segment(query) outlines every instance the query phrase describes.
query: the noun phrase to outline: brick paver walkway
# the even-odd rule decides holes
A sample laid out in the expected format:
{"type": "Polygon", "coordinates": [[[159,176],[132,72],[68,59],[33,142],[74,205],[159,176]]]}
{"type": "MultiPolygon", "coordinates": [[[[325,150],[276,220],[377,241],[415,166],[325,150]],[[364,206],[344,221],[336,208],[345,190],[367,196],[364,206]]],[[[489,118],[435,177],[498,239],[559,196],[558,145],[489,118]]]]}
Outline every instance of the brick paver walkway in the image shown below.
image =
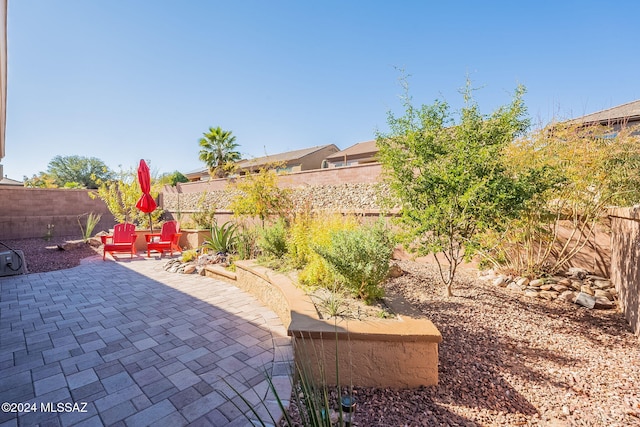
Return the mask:
{"type": "Polygon", "coordinates": [[[292,349],[284,327],[276,315],[248,294],[231,285],[209,278],[165,272],[162,267],[165,261],[139,259],[116,262],[93,259],[76,268],[54,272],[0,278],[0,401],[28,405],[22,413],[0,412],[0,426],[141,426],[153,424],[159,426],[241,426],[250,425],[229,399],[242,403],[229,386],[227,381],[266,417],[266,410],[258,403],[264,400],[272,413],[280,415],[266,379],[267,372],[274,380],[279,396],[288,399],[291,391],[290,372],[292,349]]]}

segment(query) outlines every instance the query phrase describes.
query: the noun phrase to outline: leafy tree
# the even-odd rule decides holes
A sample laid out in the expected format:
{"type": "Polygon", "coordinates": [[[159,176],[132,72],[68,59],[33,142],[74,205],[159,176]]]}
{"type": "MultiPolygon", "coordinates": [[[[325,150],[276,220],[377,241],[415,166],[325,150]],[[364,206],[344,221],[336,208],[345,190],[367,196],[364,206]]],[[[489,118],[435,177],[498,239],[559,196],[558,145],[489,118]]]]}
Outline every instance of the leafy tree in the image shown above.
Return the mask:
{"type": "Polygon", "coordinates": [[[189,181],[187,177],[178,171],[173,171],[175,172],[162,174],[158,179],[159,183],[163,185],[169,185],[174,186],[178,183],[183,183],[189,181]]]}
{"type": "Polygon", "coordinates": [[[106,166],[104,162],[94,157],[72,156],[61,156],[57,155],[49,162],[46,175],[51,178],[57,187],[74,188],[82,188],[97,189],[100,181],[111,179],[114,173],[106,166]]]}
{"type": "Polygon", "coordinates": [[[289,189],[283,189],[278,186],[278,175],[275,169],[268,166],[264,166],[257,173],[246,175],[235,184],[235,188],[240,191],[231,201],[230,208],[236,216],[245,216],[258,217],[261,221],[263,226],[266,219],[272,216],[284,216],[290,209],[291,205],[289,189]]]}
{"type": "Polygon", "coordinates": [[[36,188],[58,188],[54,178],[45,172],[42,172],[38,175],[34,174],[31,179],[26,176],[23,177],[24,185],[25,187],[36,188]]]}
{"type": "Polygon", "coordinates": [[[232,136],[232,131],[225,131],[218,127],[216,128],[210,127],[208,132],[203,133],[203,137],[198,141],[201,148],[199,155],[199,159],[205,163],[209,169],[210,174],[215,177],[221,178],[229,174],[233,169],[234,163],[240,159],[240,153],[236,150],[239,146],[235,141],[235,136],[232,136]]]}
{"type": "Polygon", "coordinates": [[[504,148],[527,130],[529,123],[522,98],[525,91],[523,87],[517,87],[511,104],[501,107],[489,116],[482,115],[477,104],[472,97],[472,89],[468,81],[462,93],[465,102],[459,113],[459,121],[455,121],[447,102],[437,101],[432,105],[417,108],[412,105],[407,86],[404,100],[405,112],[400,118],[388,113],[389,134],[377,134],[377,143],[380,149],[379,156],[388,182],[395,198],[401,202],[399,221],[404,229],[404,242],[412,249],[422,254],[435,254],[442,280],[446,288],[445,295],[450,296],[457,268],[464,259],[472,257],[481,245],[477,237],[485,230],[502,228],[507,218],[515,217],[523,209],[525,204],[539,189],[533,184],[530,176],[519,176],[507,173],[503,156],[504,148]]]}
{"type": "MultiPolygon", "coordinates": [[[[132,168],[126,171],[121,170],[118,175],[118,179],[114,179],[106,181],[101,181],[99,187],[95,193],[89,193],[92,198],[97,197],[104,201],[117,222],[131,222],[146,228],[150,227],[149,220],[149,215],[137,209],[136,204],[141,195],[141,192],[137,177],[137,169],[132,168]]],[[[157,223],[162,215],[163,210],[158,208],[151,213],[153,223],[157,223]]],[[[152,185],[151,192],[152,197],[158,197],[158,191],[152,185]]]]}

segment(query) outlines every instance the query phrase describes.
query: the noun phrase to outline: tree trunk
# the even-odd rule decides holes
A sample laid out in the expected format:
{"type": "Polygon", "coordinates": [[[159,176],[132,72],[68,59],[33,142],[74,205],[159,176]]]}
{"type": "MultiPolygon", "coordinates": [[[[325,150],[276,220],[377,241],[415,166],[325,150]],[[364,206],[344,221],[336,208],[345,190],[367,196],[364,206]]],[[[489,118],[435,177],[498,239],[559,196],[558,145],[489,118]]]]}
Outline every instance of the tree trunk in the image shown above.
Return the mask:
{"type": "Polygon", "coordinates": [[[447,297],[451,297],[453,296],[452,291],[452,282],[450,282],[446,284],[444,296],[447,297]]]}

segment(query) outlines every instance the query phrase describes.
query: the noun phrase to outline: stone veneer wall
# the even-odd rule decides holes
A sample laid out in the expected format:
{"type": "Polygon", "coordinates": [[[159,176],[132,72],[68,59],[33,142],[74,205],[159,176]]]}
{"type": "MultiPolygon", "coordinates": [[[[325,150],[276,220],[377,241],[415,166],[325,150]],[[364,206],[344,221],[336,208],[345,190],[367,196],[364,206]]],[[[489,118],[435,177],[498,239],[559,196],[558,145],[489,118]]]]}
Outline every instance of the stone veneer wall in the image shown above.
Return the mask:
{"type": "MultiPolygon", "coordinates": [[[[48,189],[17,187],[13,186],[9,187],[0,186],[0,239],[10,239],[42,237],[47,233],[47,225],[54,224],[53,236],[80,236],[78,217],[83,214],[92,212],[103,216],[94,231],[107,230],[113,227],[115,221],[104,202],[99,199],[92,199],[88,196],[89,190],[73,189],[48,189]]],[[[80,221],[86,221],[85,217],[80,221]]]]}
{"type": "Polygon", "coordinates": [[[640,315],[639,311],[640,301],[640,205],[629,208],[616,208],[610,210],[611,226],[611,279],[618,293],[620,307],[635,334],[640,337],[640,315]]]}
{"type": "MultiPolygon", "coordinates": [[[[377,213],[380,209],[382,197],[388,194],[388,188],[382,184],[370,183],[346,183],[342,184],[307,186],[302,186],[295,188],[291,188],[291,198],[295,206],[300,207],[307,206],[317,210],[329,210],[343,212],[373,212],[377,213]]],[[[236,190],[224,190],[217,189],[196,193],[163,193],[162,201],[164,210],[175,215],[179,212],[183,214],[197,211],[201,203],[214,208],[218,211],[228,211],[231,201],[240,193],[236,190]]]]}
{"type": "MultiPolygon", "coordinates": [[[[308,207],[317,211],[329,211],[362,215],[375,217],[384,212],[381,208],[381,200],[389,194],[389,189],[381,183],[382,166],[378,163],[335,168],[331,168],[285,174],[280,177],[279,183],[283,188],[291,188],[294,205],[299,208],[308,207]]],[[[175,187],[165,187],[160,198],[163,208],[172,219],[179,219],[183,223],[190,222],[190,214],[199,210],[199,203],[204,194],[205,204],[215,207],[218,223],[224,223],[232,218],[232,213],[228,208],[230,202],[236,194],[228,179],[216,179],[214,180],[179,184],[175,187]]],[[[595,234],[568,266],[572,266],[584,268],[596,274],[609,277],[610,253],[608,228],[605,224],[598,227],[595,234]]],[[[570,230],[561,227],[558,245],[562,245],[570,235],[570,230]]]]}

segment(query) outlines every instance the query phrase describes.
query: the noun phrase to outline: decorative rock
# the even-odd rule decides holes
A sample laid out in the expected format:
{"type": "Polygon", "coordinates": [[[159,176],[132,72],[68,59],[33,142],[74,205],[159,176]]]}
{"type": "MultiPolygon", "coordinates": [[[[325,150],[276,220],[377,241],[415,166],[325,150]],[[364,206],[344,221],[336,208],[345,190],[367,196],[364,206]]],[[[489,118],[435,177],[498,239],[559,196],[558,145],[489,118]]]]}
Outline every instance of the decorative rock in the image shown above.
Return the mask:
{"type": "Polygon", "coordinates": [[[582,292],[580,292],[576,298],[575,303],[590,309],[594,308],[596,304],[596,298],[593,296],[589,294],[582,292]]]}
{"type": "Polygon", "coordinates": [[[393,263],[390,267],[388,272],[387,275],[388,278],[397,278],[403,276],[405,273],[402,269],[397,263],[393,263]]]}
{"type": "Polygon", "coordinates": [[[534,287],[539,287],[545,284],[545,279],[535,279],[529,282],[529,286],[534,287]]]}
{"type": "Polygon", "coordinates": [[[84,241],[80,240],[76,240],[72,241],[67,241],[60,245],[58,245],[58,249],[67,251],[70,250],[76,249],[80,247],[85,245],[84,241]]]}
{"type": "Polygon", "coordinates": [[[558,298],[559,300],[570,303],[574,303],[576,299],[576,293],[572,291],[568,290],[561,293],[558,298]]]}
{"type": "Polygon", "coordinates": [[[595,297],[595,301],[594,308],[599,309],[611,309],[615,306],[612,302],[607,299],[603,297],[595,297]]]}
{"type": "Polygon", "coordinates": [[[544,290],[540,292],[540,297],[548,300],[552,300],[556,299],[559,295],[559,293],[554,291],[546,291],[544,290]]]}
{"type": "Polygon", "coordinates": [[[522,292],[522,288],[518,285],[517,284],[512,282],[506,286],[507,289],[518,292],[522,292]]]}
{"type": "Polygon", "coordinates": [[[568,288],[568,287],[564,285],[556,284],[552,285],[552,287],[553,290],[561,293],[569,289],[568,288]]]}
{"type": "Polygon", "coordinates": [[[482,280],[493,280],[499,276],[496,273],[493,269],[488,269],[490,270],[478,271],[478,278],[482,280]]]}
{"type": "Polygon", "coordinates": [[[191,274],[195,272],[196,270],[196,265],[192,264],[188,265],[186,265],[183,270],[182,273],[187,274],[191,274]]]}
{"type": "Polygon", "coordinates": [[[610,301],[613,301],[614,299],[613,295],[607,290],[597,289],[596,288],[595,293],[596,298],[605,298],[610,301]]]}
{"type": "Polygon", "coordinates": [[[594,280],[592,286],[599,289],[607,289],[613,286],[612,285],[610,281],[611,280],[594,280]]]}
{"type": "Polygon", "coordinates": [[[524,295],[524,296],[529,297],[535,298],[539,297],[539,292],[533,289],[526,289],[524,295]]]}
{"type": "Polygon", "coordinates": [[[583,284],[582,281],[576,280],[572,280],[571,282],[570,280],[569,286],[575,290],[580,291],[583,284]]]}
{"type": "Polygon", "coordinates": [[[583,285],[580,287],[580,291],[583,293],[585,293],[593,296],[595,294],[593,289],[588,285],[583,285]]]}
{"type": "Polygon", "coordinates": [[[567,278],[561,278],[555,283],[567,286],[571,286],[572,284],[572,280],[567,278]]]}
{"type": "Polygon", "coordinates": [[[516,284],[522,288],[526,287],[529,283],[530,282],[528,278],[524,277],[523,277],[516,279],[516,284]]]}
{"type": "Polygon", "coordinates": [[[590,273],[585,269],[577,267],[572,267],[568,269],[567,274],[572,277],[577,278],[582,280],[586,278],[590,273]]]}
{"type": "Polygon", "coordinates": [[[546,291],[547,291],[551,290],[554,285],[550,284],[547,284],[540,286],[540,289],[546,291]]]}
{"type": "Polygon", "coordinates": [[[505,287],[507,286],[507,277],[505,276],[498,276],[493,282],[493,284],[494,286],[505,287]]]}

